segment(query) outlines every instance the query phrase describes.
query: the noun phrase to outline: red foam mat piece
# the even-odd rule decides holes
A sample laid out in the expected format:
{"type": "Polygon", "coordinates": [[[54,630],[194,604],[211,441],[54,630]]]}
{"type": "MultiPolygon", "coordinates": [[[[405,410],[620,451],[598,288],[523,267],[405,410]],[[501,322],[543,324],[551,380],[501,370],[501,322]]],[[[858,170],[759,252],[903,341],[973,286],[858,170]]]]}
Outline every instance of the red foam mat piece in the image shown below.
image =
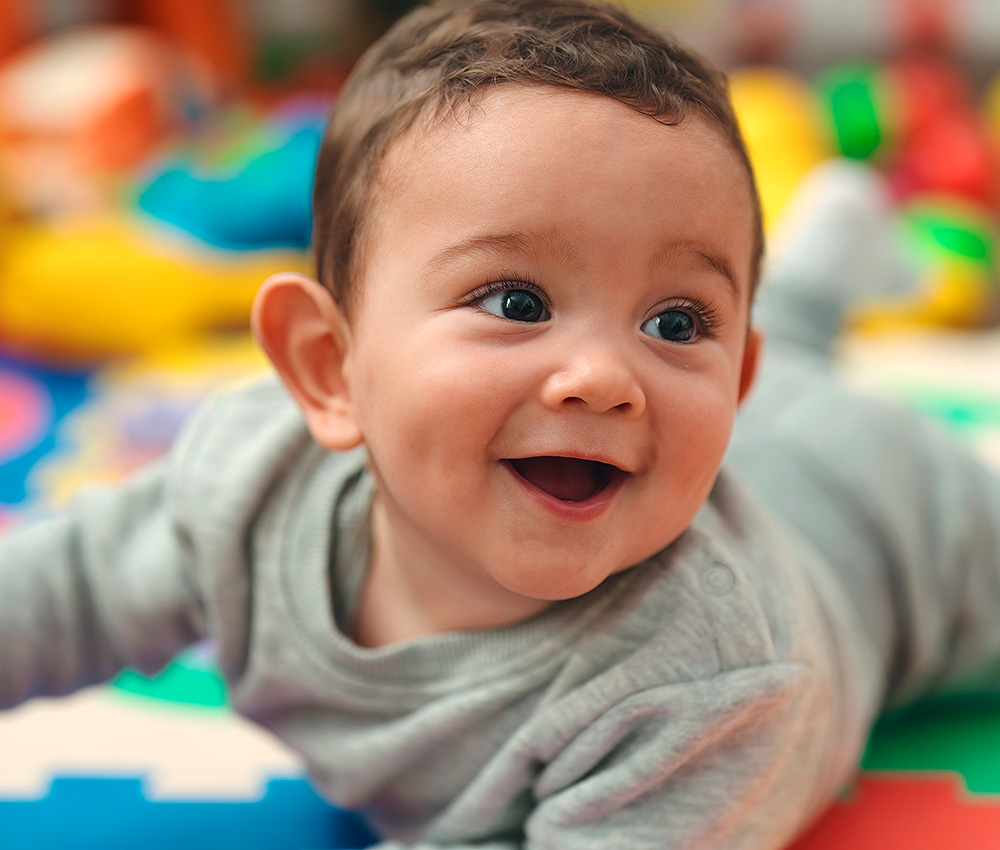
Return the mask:
{"type": "Polygon", "coordinates": [[[967,792],[960,776],[949,774],[907,774],[863,774],[848,799],[836,804],[802,837],[788,850],[998,850],[1000,846],[1000,795],[972,795],[967,792]]]}

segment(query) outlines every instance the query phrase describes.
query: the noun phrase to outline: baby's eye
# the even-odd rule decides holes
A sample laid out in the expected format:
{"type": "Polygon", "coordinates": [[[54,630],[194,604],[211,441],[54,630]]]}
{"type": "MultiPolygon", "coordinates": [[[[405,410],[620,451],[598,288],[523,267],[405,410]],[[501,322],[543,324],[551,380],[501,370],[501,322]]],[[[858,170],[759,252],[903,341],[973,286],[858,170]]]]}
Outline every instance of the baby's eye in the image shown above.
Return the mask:
{"type": "Polygon", "coordinates": [[[690,342],[698,336],[697,320],[688,312],[677,309],[670,309],[656,315],[644,322],[640,328],[643,332],[657,338],[673,342],[690,342]]]}
{"type": "Polygon", "coordinates": [[[485,296],[477,302],[477,306],[489,313],[509,320],[521,322],[539,322],[547,320],[550,316],[544,302],[537,294],[525,289],[507,289],[485,296]]]}

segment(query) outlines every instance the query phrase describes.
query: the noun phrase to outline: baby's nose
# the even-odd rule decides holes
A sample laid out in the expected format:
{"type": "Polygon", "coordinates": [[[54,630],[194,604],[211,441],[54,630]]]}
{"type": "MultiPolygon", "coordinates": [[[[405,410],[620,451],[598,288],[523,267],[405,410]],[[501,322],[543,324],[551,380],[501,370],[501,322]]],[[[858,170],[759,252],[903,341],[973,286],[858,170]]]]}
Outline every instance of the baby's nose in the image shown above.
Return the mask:
{"type": "Polygon", "coordinates": [[[618,411],[631,417],[641,416],[646,404],[644,392],[632,366],[624,355],[609,347],[593,345],[576,350],[549,375],[542,388],[542,402],[553,410],[578,404],[598,413],[618,411]]]}

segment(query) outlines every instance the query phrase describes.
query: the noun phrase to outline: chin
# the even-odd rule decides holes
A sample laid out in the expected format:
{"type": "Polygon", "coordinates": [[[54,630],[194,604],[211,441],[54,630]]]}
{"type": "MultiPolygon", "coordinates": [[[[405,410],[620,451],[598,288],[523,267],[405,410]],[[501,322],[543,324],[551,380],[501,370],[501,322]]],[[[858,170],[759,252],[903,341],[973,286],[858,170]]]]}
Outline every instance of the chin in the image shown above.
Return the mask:
{"type": "Polygon", "coordinates": [[[503,582],[504,586],[513,593],[534,599],[553,602],[569,600],[585,595],[598,587],[612,574],[623,571],[626,567],[597,573],[560,574],[560,570],[549,568],[542,568],[538,571],[515,577],[503,582]]]}

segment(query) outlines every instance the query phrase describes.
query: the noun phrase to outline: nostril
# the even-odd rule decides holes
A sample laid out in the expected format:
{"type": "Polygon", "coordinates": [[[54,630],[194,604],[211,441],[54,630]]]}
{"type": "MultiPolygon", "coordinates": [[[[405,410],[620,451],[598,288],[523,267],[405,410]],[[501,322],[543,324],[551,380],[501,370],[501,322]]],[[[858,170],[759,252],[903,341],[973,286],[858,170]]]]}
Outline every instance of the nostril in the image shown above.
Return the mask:
{"type": "MultiPolygon", "coordinates": [[[[562,405],[581,406],[591,408],[595,408],[595,400],[589,401],[583,397],[575,396],[567,396],[561,400],[562,405]]],[[[632,402],[626,401],[606,407],[600,406],[599,409],[603,411],[618,411],[624,414],[632,413],[636,408],[632,402]]]]}
{"type": "Polygon", "coordinates": [[[543,384],[541,397],[545,404],[554,409],[585,408],[598,412],[618,411],[620,415],[635,416],[644,409],[645,401],[642,389],[637,379],[625,365],[605,359],[592,357],[584,359],[578,358],[573,361],[573,367],[554,371],[543,384]]]}

